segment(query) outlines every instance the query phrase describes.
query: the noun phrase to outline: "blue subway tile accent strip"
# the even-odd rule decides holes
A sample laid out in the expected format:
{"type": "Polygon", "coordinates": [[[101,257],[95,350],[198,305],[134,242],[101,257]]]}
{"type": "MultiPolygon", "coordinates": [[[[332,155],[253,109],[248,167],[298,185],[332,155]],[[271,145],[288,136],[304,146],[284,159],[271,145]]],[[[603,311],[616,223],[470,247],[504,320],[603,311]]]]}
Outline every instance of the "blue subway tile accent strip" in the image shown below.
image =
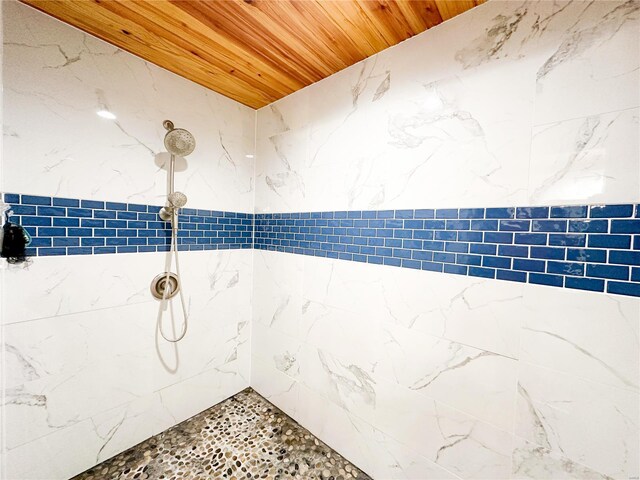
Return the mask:
{"type": "MultiPolygon", "coordinates": [[[[157,217],[161,206],[108,202],[95,200],[37,196],[5,193],[2,199],[11,205],[12,214],[11,220],[25,226],[33,237],[27,253],[32,256],[108,254],[166,251],[170,242],[170,225],[157,217]]],[[[253,214],[207,210],[183,209],[180,213],[178,247],[191,250],[253,248],[253,214]]]]}
{"type": "MultiPolygon", "coordinates": [[[[396,210],[277,213],[252,214],[187,208],[180,211],[178,247],[181,251],[252,248],[398,267],[623,295],[640,296],[640,210],[636,204],[619,205],[481,208],[408,209],[396,210]]],[[[33,238],[27,254],[42,256],[163,252],[168,250],[170,241],[169,225],[157,217],[159,206],[5,193],[4,199],[13,209],[12,220],[23,224],[33,238]]]]}

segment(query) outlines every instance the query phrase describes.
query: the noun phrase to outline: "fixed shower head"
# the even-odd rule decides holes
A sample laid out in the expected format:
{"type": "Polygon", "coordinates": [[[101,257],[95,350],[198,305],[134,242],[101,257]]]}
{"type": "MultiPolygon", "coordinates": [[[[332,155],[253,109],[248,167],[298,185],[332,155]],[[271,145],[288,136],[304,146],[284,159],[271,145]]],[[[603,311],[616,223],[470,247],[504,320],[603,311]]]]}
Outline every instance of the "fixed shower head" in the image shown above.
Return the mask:
{"type": "Polygon", "coordinates": [[[184,129],[178,128],[174,128],[167,132],[164,139],[164,144],[170,154],[181,156],[186,156],[192,153],[195,148],[195,139],[191,133],[184,129]]]}
{"type": "Polygon", "coordinates": [[[187,202],[187,197],[184,193],[180,192],[174,192],[168,195],[168,200],[171,205],[172,206],[176,208],[181,208],[185,206],[187,202]]]}

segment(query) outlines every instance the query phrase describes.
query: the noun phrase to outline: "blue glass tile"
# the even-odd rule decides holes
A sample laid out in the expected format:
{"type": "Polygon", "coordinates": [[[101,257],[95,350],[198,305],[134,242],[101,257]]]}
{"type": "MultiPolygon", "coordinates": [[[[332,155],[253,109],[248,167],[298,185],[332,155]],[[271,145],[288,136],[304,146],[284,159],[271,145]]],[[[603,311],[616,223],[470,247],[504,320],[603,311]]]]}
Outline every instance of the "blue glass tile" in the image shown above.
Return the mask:
{"type": "Polygon", "coordinates": [[[353,256],[353,260],[359,262],[366,262],[367,257],[364,255],[358,255],[354,254],[353,256]]]}
{"type": "Polygon", "coordinates": [[[393,237],[393,230],[389,229],[376,229],[376,236],[379,237],[393,237]]]}
{"type": "Polygon", "coordinates": [[[586,244],[586,235],[582,234],[549,234],[549,245],[562,246],[573,246],[584,247],[586,244]]]}
{"type": "Polygon", "coordinates": [[[106,202],[106,209],[113,210],[125,210],[128,208],[127,207],[126,203],[108,202],[106,202]]]}
{"type": "Polygon", "coordinates": [[[471,253],[480,254],[495,255],[497,251],[497,245],[491,244],[471,243],[469,252],[471,253]]]}
{"type": "Polygon", "coordinates": [[[469,267],[468,275],[473,276],[485,278],[495,278],[496,274],[496,270],[492,268],[474,267],[469,267]]]}
{"type": "MultiPolygon", "coordinates": [[[[80,245],[80,237],[53,237],[53,247],[74,247],[80,245]]],[[[33,247],[38,245],[33,245],[33,241],[32,243],[33,247]]],[[[51,240],[50,238],[46,240],[51,240]]]]}
{"type": "Polygon", "coordinates": [[[607,284],[607,293],[625,295],[637,297],[640,297],[640,284],[609,281],[607,284]]]}
{"type": "Polygon", "coordinates": [[[549,207],[518,207],[516,210],[516,218],[530,219],[547,218],[549,217],[549,207]]]}
{"type": "Polygon", "coordinates": [[[517,231],[522,232],[529,231],[531,222],[528,220],[500,220],[499,231],[517,231]]]}
{"type": "Polygon", "coordinates": [[[50,227],[38,227],[38,236],[66,236],[66,228],[50,227]]]}
{"type": "Polygon", "coordinates": [[[414,218],[419,219],[431,219],[435,218],[435,213],[433,209],[418,209],[414,211],[414,218]]]}
{"type": "Polygon", "coordinates": [[[445,251],[449,252],[462,253],[468,253],[469,248],[469,244],[468,243],[460,242],[446,242],[445,247],[445,251]]]}
{"type": "Polygon", "coordinates": [[[393,257],[400,258],[405,258],[410,259],[412,254],[411,250],[399,248],[395,248],[397,249],[393,249],[393,257]]]}
{"type": "Polygon", "coordinates": [[[469,230],[470,228],[470,221],[468,220],[446,220],[446,229],[449,230],[469,230]]]}
{"type": "Polygon", "coordinates": [[[540,245],[547,245],[547,235],[543,233],[515,233],[514,244],[540,245]]]}
{"type": "Polygon", "coordinates": [[[403,228],[403,220],[390,219],[386,219],[388,220],[380,221],[381,225],[377,225],[374,221],[370,221],[369,226],[373,228],[381,227],[392,228],[403,228]]]}
{"type": "Polygon", "coordinates": [[[93,213],[91,209],[75,208],[67,208],[67,216],[72,217],[92,217],[93,213]]]}
{"type": "Polygon", "coordinates": [[[640,250],[640,235],[635,235],[633,241],[633,249],[636,250],[640,250]]]}
{"type": "Polygon", "coordinates": [[[625,266],[619,266],[592,264],[588,264],[587,267],[586,276],[591,277],[612,279],[627,280],[629,277],[629,267],[625,266]]]}
{"type": "Polygon", "coordinates": [[[81,200],[81,207],[83,208],[98,209],[103,209],[105,205],[104,202],[100,201],[88,200],[81,200]]]}
{"type": "Polygon", "coordinates": [[[367,259],[367,263],[379,264],[383,264],[384,260],[383,257],[372,256],[368,256],[367,259]]]}
{"type": "Polygon", "coordinates": [[[515,208],[487,208],[485,212],[485,219],[507,219],[514,218],[515,208]]]}
{"type": "Polygon", "coordinates": [[[106,225],[104,220],[94,219],[88,219],[82,218],[81,221],[81,225],[82,227],[91,228],[102,228],[106,225]]]}
{"type": "Polygon", "coordinates": [[[631,280],[633,281],[640,282],[640,267],[633,267],[632,269],[631,276],[631,280]]]}
{"type": "Polygon", "coordinates": [[[484,256],[482,259],[482,265],[488,267],[498,268],[505,269],[511,269],[511,258],[507,257],[484,256]]]}
{"type": "Polygon", "coordinates": [[[348,211],[347,214],[347,218],[352,219],[358,219],[362,218],[362,212],[360,211],[348,211]]]}
{"type": "MultiPolygon", "coordinates": [[[[141,221],[128,221],[127,226],[127,228],[133,228],[137,229],[146,228],[147,226],[147,222],[141,221]]],[[[186,223],[187,224],[179,225],[180,230],[181,229],[186,229],[190,230],[198,228],[194,224],[186,223]]]]}
{"type": "MultiPolygon", "coordinates": [[[[29,205],[51,205],[52,201],[51,197],[38,196],[30,195],[21,195],[21,203],[29,205]]],[[[40,256],[40,250],[39,253],[40,256]]],[[[12,202],[7,202],[10,203],[12,202]]]]}
{"type": "Polygon", "coordinates": [[[405,268],[421,269],[421,263],[420,261],[410,260],[406,259],[402,260],[402,267],[405,268]]]}
{"type": "Polygon", "coordinates": [[[414,216],[414,211],[412,210],[396,210],[395,213],[395,218],[400,219],[412,219],[414,216]]]}
{"type": "Polygon", "coordinates": [[[570,220],[569,223],[569,232],[601,233],[606,233],[608,230],[608,220],[570,220]]]}
{"type": "Polygon", "coordinates": [[[611,233],[640,233],[640,220],[611,220],[611,233]]]}
{"type": "Polygon", "coordinates": [[[55,206],[66,207],[79,207],[80,203],[79,200],[66,198],[53,197],[53,205],[55,206]]]}
{"type": "MultiPolygon", "coordinates": [[[[32,238],[32,240],[30,244],[29,243],[29,247],[48,247],[52,246],[52,238],[50,237],[34,237],[36,238],[32,238]]],[[[53,237],[53,240],[64,240],[67,238],[65,237],[53,237]]],[[[59,246],[63,246],[65,245],[61,245],[59,246]]]]}
{"type": "Polygon", "coordinates": [[[421,249],[422,247],[422,241],[420,240],[403,240],[402,244],[403,248],[414,249],[421,249]]]}
{"type": "Polygon", "coordinates": [[[94,218],[105,219],[115,219],[116,217],[116,213],[115,211],[105,210],[95,210],[94,213],[94,218]]]}
{"type": "Polygon", "coordinates": [[[494,243],[509,244],[513,243],[513,234],[505,232],[484,232],[484,243],[494,243]]]}
{"type": "Polygon", "coordinates": [[[137,247],[135,246],[118,246],[117,248],[117,252],[120,253],[137,253],[137,247]]]}
{"type": "Polygon", "coordinates": [[[621,218],[632,217],[633,213],[633,205],[627,204],[623,204],[619,205],[608,205],[590,206],[590,218],[621,218]]]}
{"type": "Polygon", "coordinates": [[[545,285],[549,286],[562,287],[563,283],[564,277],[557,275],[544,274],[536,273],[529,273],[529,283],[536,284],[545,285]]]}
{"type": "Polygon", "coordinates": [[[435,213],[436,213],[435,218],[440,219],[457,219],[458,217],[458,209],[437,209],[435,213]]]}
{"type": "Polygon", "coordinates": [[[81,240],[81,245],[84,246],[102,246],[106,243],[104,238],[82,237],[81,240]]]}
{"type": "Polygon", "coordinates": [[[519,257],[524,257],[524,258],[528,257],[528,247],[522,246],[502,245],[498,245],[498,255],[502,256],[519,257]]]}
{"type": "Polygon", "coordinates": [[[376,247],[375,250],[375,255],[380,256],[392,256],[393,254],[393,250],[392,248],[384,247],[376,247]]]}
{"type": "Polygon", "coordinates": [[[459,210],[459,219],[480,219],[484,218],[485,211],[484,208],[463,208],[459,210]]]}
{"type": "MultiPolygon", "coordinates": [[[[50,256],[65,255],[68,253],[67,252],[66,248],[58,248],[54,247],[52,248],[48,248],[44,247],[46,248],[38,248],[38,256],[50,256]]],[[[24,199],[24,194],[23,197],[24,199]]]]}
{"type": "Polygon", "coordinates": [[[37,216],[66,216],[66,209],[63,207],[37,206],[37,216]]]}
{"type": "Polygon", "coordinates": [[[533,260],[529,259],[515,258],[513,261],[513,269],[533,272],[545,272],[545,262],[540,260],[533,260]]]}
{"type": "Polygon", "coordinates": [[[550,214],[551,218],[587,218],[588,208],[587,206],[559,206],[557,207],[551,207],[550,214]]]}
{"type": "MultiPolygon", "coordinates": [[[[20,221],[23,226],[52,226],[52,218],[50,217],[26,216],[22,216],[20,221]]],[[[16,220],[12,218],[15,223],[16,220]]]]}
{"type": "Polygon", "coordinates": [[[499,226],[498,220],[471,220],[471,230],[486,231],[497,231],[499,226]]]}
{"type": "Polygon", "coordinates": [[[584,290],[600,292],[604,292],[605,281],[603,280],[587,278],[571,277],[566,277],[564,286],[567,288],[584,290]]]}
{"type": "Polygon", "coordinates": [[[636,218],[640,218],[640,204],[637,204],[635,207],[635,216],[636,218]]]}
{"type": "Polygon", "coordinates": [[[606,263],[607,254],[607,250],[585,249],[567,249],[567,260],[586,262],[599,263],[606,263]]]}
{"type": "Polygon", "coordinates": [[[567,220],[532,220],[532,232],[566,232],[567,228],[567,220]]]}
{"type": "Polygon", "coordinates": [[[70,255],[90,255],[93,253],[91,247],[70,247],[68,248],[67,249],[67,254],[70,255]]]}
{"type": "Polygon", "coordinates": [[[4,193],[4,202],[12,204],[16,204],[20,203],[19,194],[8,193],[4,193]]]}
{"type": "Polygon", "coordinates": [[[414,230],[413,233],[413,238],[417,238],[421,240],[433,240],[433,230],[414,230]]]}
{"type": "Polygon", "coordinates": [[[425,258],[422,260],[448,263],[455,263],[456,255],[452,253],[436,252],[424,252],[427,253],[432,253],[433,257],[431,258],[425,258]]]}
{"type": "Polygon", "coordinates": [[[424,221],[422,220],[404,220],[404,228],[411,229],[422,229],[424,226],[424,221]]]}
{"type": "Polygon", "coordinates": [[[389,219],[394,217],[394,211],[392,210],[380,210],[382,211],[377,211],[376,218],[379,219],[389,219]]]}
{"type": "Polygon", "coordinates": [[[427,229],[445,229],[445,224],[446,226],[445,220],[425,220],[424,223],[424,228],[427,229]]]}
{"type": "Polygon", "coordinates": [[[137,230],[133,229],[118,229],[117,232],[117,236],[120,237],[136,237],[137,235],[137,230]]]}
{"type": "Polygon", "coordinates": [[[94,254],[111,254],[116,253],[116,247],[96,247],[92,250],[94,254]]]}
{"type": "Polygon", "coordinates": [[[468,267],[463,265],[459,265],[445,264],[444,267],[444,273],[447,273],[461,275],[467,275],[468,269],[468,267]]]}
{"type": "Polygon", "coordinates": [[[11,211],[16,215],[34,215],[34,217],[37,213],[37,207],[35,206],[23,205],[11,205],[11,211]]]}
{"type": "Polygon", "coordinates": [[[483,233],[479,231],[458,231],[458,240],[466,242],[482,242],[483,238],[483,233]]]}
{"type": "Polygon", "coordinates": [[[549,261],[547,264],[547,273],[560,274],[567,275],[580,276],[584,276],[584,264],[580,263],[566,262],[553,261],[549,261]]]}
{"type": "Polygon", "coordinates": [[[640,252],[634,251],[623,251],[613,250],[609,252],[609,263],[613,264],[636,265],[640,265],[640,252]]]}
{"type": "Polygon", "coordinates": [[[496,278],[503,280],[521,282],[526,282],[527,278],[527,273],[523,272],[508,270],[497,270],[496,274],[496,278]]]}
{"type": "Polygon", "coordinates": [[[424,261],[423,263],[422,261],[421,269],[427,271],[442,272],[443,270],[443,265],[445,264],[432,262],[424,261]]]}
{"type": "MultiPolygon", "coordinates": [[[[377,212],[375,211],[363,211],[362,214],[362,218],[365,219],[373,219],[377,218],[377,212]]],[[[313,215],[312,213],[312,218],[316,218],[313,215]]]]}
{"type": "Polygon", "coordinates": [[[544,247],[532,246],[530,250],[530,257],[537,259],[544,259],[565,260],[565,249],[563,248],[544,247]]]}
{"type": "Polygon", "coordinates": [[[631,244],[631,235],[594,234],[590,234],[588,240],[588,247],[610,248],[614,248],[629,249],[631,244]]]}
{"type": "Polygon", "coordinates": [[[339,212],[334,212],[334,218],[337,219],[346,219],[347,217],[347,212],[345,211],[337,211],[339,212]]]}
{"type": "Polygon", "coordinates": [[[478,255],[460,254],[456,254],[456,264],[469,265],[480,266],[482,263],[482,257],[478,255]]]}
{"type": "Polygon", "coordinates": [[[434,233],[434,239],[437,240],[453,241],[457,240],[457,231],[453,231],[435,230],[434,233]]]}
{"type": "Polygon", "coordinates": [[[401,265],[402,260],[400,258],[396,258],[384,257],[383,260],[384,265],[387,265],[400,267],[401,265]]]}
{"type": "Polygon", "coordinates": [[[118,211],[117,213],[117,217],[118,219],[127,220],[137,220],[137,213],[135,212],[118,211]]]}
{"type": "Polygon", "coordinates": [[[88,237],[92,236],[93,232],[94,231],[90,228],[68,228],[68,234],[69,236],[78,237],[88,237]]]}

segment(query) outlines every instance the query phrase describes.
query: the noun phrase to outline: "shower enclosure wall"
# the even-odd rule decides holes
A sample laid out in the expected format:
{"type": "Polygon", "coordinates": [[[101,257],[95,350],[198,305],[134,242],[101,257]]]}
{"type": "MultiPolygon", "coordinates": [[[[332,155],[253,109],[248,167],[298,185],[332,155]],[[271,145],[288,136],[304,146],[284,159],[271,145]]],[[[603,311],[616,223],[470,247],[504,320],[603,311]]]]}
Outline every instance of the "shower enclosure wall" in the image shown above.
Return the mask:
{"type": "Polygon", "coordinates": [[[16,2],[2,4],[4,35],[4,135],[2,192],[16,193],[20,220],[36,231],[38,254],[27,267],[2,270],[3,418],[2,478],[66,478],[206,408],[249,385],[373,477],[382,479],[633,478],[639,474],[640,295],[639,12],[638,2],[489,2],[256,112],[140,60],[16,2]],[[189,332],[177,345],[161,341],[156,331],[157,303],[149,294],[149,283],[166,261],[166,229],[153,223],[166,200],[167,154],[162,142],[166,117],[189,129],[199,141],[196,151],[176,164],[176,189],[190,197],[179,245],[189,316],[189,332]],[[117,120],[98,118],[97,110],[110,110],[117,120]]]}

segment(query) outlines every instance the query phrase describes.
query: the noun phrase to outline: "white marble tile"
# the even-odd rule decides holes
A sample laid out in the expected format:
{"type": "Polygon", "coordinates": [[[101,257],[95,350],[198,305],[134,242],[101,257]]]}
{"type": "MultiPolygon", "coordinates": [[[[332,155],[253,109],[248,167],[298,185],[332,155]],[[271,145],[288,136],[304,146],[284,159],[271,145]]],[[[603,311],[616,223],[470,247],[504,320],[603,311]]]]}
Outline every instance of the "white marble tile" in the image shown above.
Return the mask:
{"type": "Polygon", "coordinates": [[[634,108],[626,110],[557,122],[535,127],[532,132],[531,163],[529,182],[529,205],[547,205],[593,203],[620,203],[637,201],[640,190],[640,149],[639,120],[640,110],[634,108]]]}
{"type": "Polygon", "coordinates": [[[527,362],[550,368],[575,376],[616,387],[638,392],[640,379],[640,300],[635,298],[609,295],[595,295],[589,292],[553,289],[527,284],[523,301],[524,308],[522,312],[523,326],[521,336],[521,359],[527,362]]]}
{"type": "Polygon", "coordinates": [[[561,480],[569,479],[584,480],[609,480],[611,477],[597,472],[589,468],[574,462],[569,459],[540,446],[533,444],[521,439],[516,438],[516,444],[513,451],[512,478],[517,479],[535,479],[546,480],[551,478],[561,480]]]}
{"type": "Polygon", "coordinates": [[[517,376],[517,362],[511,358],[423,334],[408,331],[399,327],[389,326],[385,328],[387,336],[383,351],[388,361],[381,363],[376,373],[424,395],[429,398],[442,402],[499,428],[509,430],[513,423],[517,376]]]}
{"type": "Polygon", "coordinates": [[[401,440],[406,445],[411,445],[416,452],[445,469],[462,478],[509,478],[511,434],[496,428],[439,402],[427,399],[417,392],[383,381],[377,381],[377,399],[374,426],[394,438],[401,440]]]}
{"type": "Polygon", "coordinates": [[[295,419],[299,419],[298,412],[300,407],[299,400],[299,382],[276,367],[264,357],[255,355],[252,359],[251,386],[261,395],[290,416],[295,419]]]}
{"type": "Polygon", "coordinates": [[[586,466],[594,470],[615,478],[632,478],[639,474],[640,430],[640,399],[637,393],[592,382],[547,369],[523,363],[520,367],[518,382],[517,418],[515,424],[515,433],[526,440],[568,458],[572,461],[586,466]]]}
{"type": "Polygon", "coordinates": [[[275,329],[293,336],[297,335],[300,315],[302,310],[303,267],[304,257],[301,256],[269,251],[254,250],[254,266],[253,275],[254,281],[252,322],[269,326],[275,329]]]}
{"type": "Polygon", "coordinates": [[[252,110],[192,83],[16,2],[4,2],[4,167],[3,191],[159,204],[166,192],[166,171],[161,170],[162,158],[156,156],[164,150],[162,120],[169,118],[195,135],[197,144],[196,151],[184,161],[177,162],[176,189],[185,190],[193,207],[243,211],[251,211],[253,202],[253,161],[245,156],[253,154],[254,114],[252,110]],[[99,109],[106,109],[118,116],[116,121],[106,120],[95,115],[99,109]]]}
{"type": "Polygon", "coordinates": [[[270,369],[275,369],[294,379],[298,379],[300,368],[301,343],[296,338],[259,323],[255,323],[252,327],[252,356],[270,369]]]}
{"type": "Polygon", "coordinates": [[[95,464],[96,455],[104,441],[95,433],[95,427],[91,421],[87,419],[69,428],[65,428],[8,452],[3,456],[6,479],[35,480],[66,480],[83,471],[95,464]]]}
{"type": "Polygon", "coordinates": [[[546,55],[536,74],[536,110],[534,120],[536,125],[562,120],[621,110],[640,105],[640,97],[637,86],[640,79],[640,31],[639,8],[636,2],[617,2],[576,3],[559,15],[558,21],[563,22],[565,31],[557,38],[552,53],[546,55]]]}

